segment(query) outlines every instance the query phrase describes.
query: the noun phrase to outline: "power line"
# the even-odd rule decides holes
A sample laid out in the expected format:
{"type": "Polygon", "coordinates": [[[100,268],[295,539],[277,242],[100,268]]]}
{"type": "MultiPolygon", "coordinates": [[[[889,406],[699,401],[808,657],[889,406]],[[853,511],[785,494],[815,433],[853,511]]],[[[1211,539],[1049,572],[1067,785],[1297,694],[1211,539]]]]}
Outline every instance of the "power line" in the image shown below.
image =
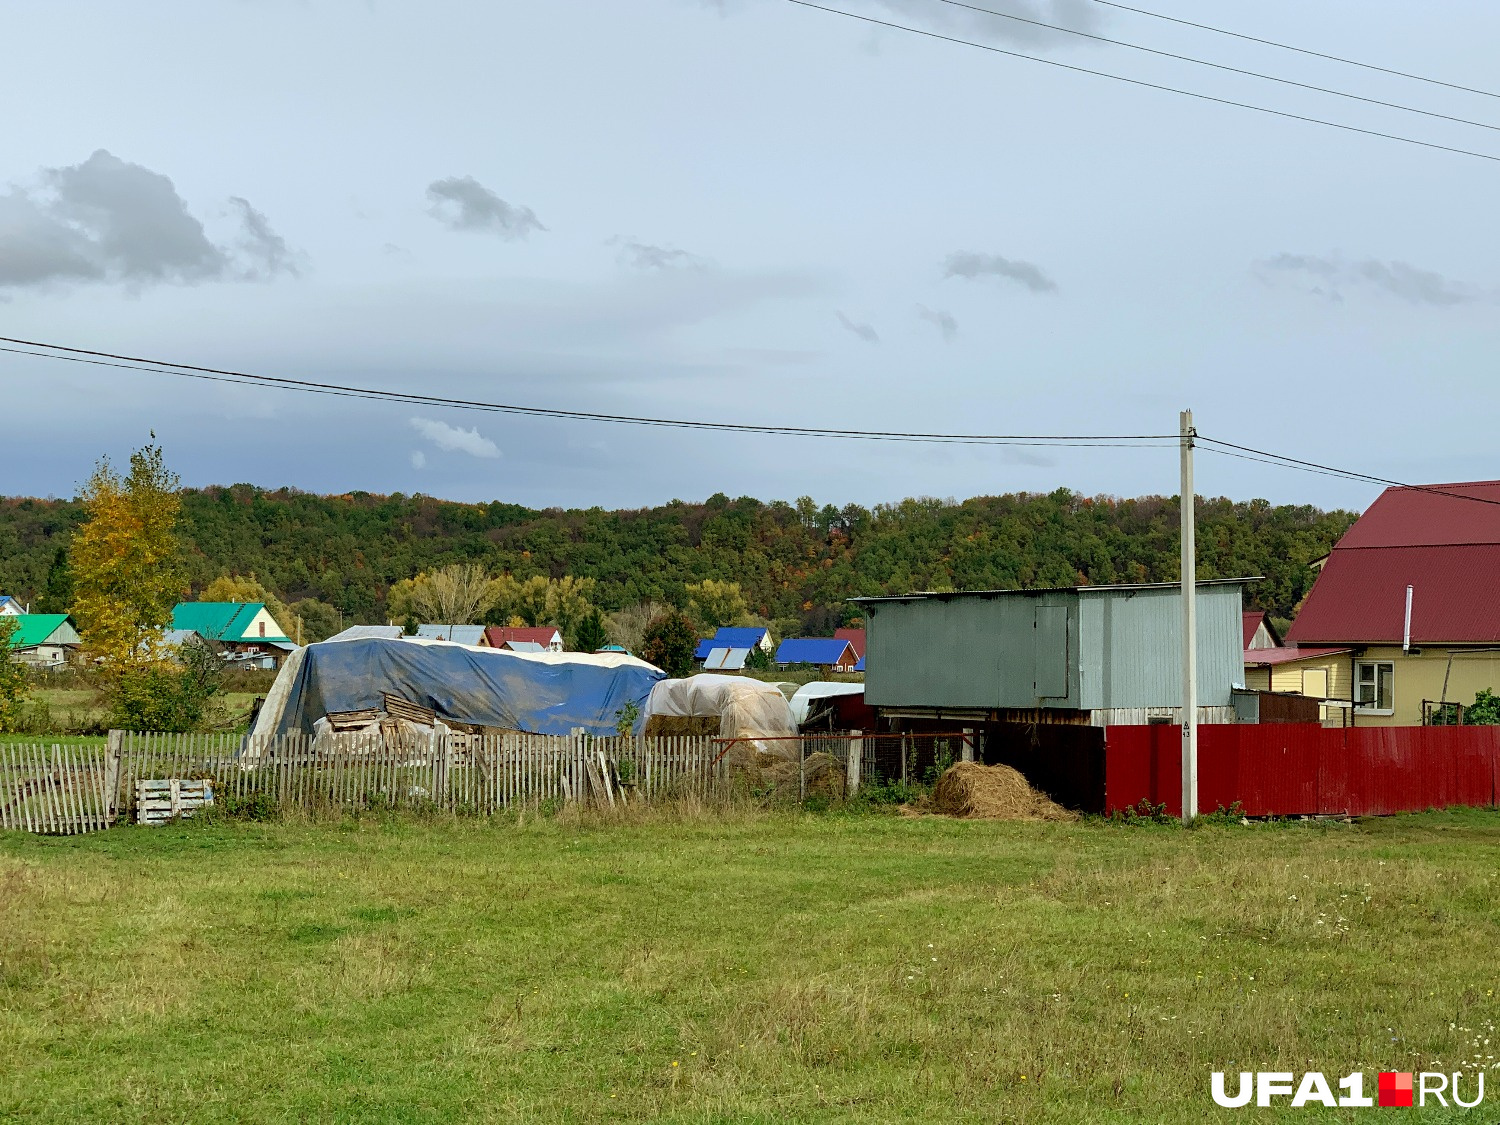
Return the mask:
{"type": "Polygon", "coordinates": [[[1209,448],[1204,451],[1315,473],[1404,489],[1494,506],[1500,506],[1500,500],[1478,497],[1434,487],[1413,484],[1267,451],[1197,434],[1197,441],[1221,448],[1209,448]]]}
{"type": "MultiPolygon", "coordinates": [[[[811,438],[1051,448],[1108,448],[1161,449],[1178,447],[1180,434],[1036,435],[1002,434],[971,434],[794,427],[613,414],[505,404],[305,380],[178,363],[2,336],[0,341],[21,347],[0,347],[2,353],[244,386],[253,386],[392,403],[578,421],[588,421],[697,430],[811,438]]],[[[1207,452],[1242,460],[1500,507],[1500,501],[1397,480],[1218,439],[1198,432],[1193,439],[1207,452]]]]}
{"type": "Polygon", "coordinates": [[[1123,47],[1161,57],[1271,82],[1428,117],[1500,132],[1500,126],[1308,83],[1112,38],[1031,18],[981,7],[958,0],[936,0],[950,6],[1086,39],[1105,44],[1123,47]]]}
{"type": "Polygon", "coordinates": [[[1228,37],[1376,72],[1408,79],[1454,90],[1499,99],[1500,93],[1463,85],[1304,48],[1282,42],[1241,33],[1108,0],[1090,0],[1096,4],[1228,37]]]}
{"type": "Polygon", "coordinates": [[[1176,434],[1044,435],[934,433],[779,426],[625,415],[506,404],[272,376],[165,361],[0,336],[0,341],[21,347],[0,347],[0,352],[243,386],[256,386],[368,400],[522,416],[698,430],[831,439],[1061,448],[1169,448],[1176,445],[1176,434]]]}
{"type": "Polygon", "coordinates": [[[1285,119],[1303,122],[1436,150],[1472,157],[1490,162],[1500,163],[1499,156],[1299,114],[1093,69],[974,41],[829,7],[807,0],[784,0],[791,4],[874,25],[1058,68],[1072,72],[1104,78],[1135,86],[1173,94],[1211,103],[1253,111],[1285,119]]]}

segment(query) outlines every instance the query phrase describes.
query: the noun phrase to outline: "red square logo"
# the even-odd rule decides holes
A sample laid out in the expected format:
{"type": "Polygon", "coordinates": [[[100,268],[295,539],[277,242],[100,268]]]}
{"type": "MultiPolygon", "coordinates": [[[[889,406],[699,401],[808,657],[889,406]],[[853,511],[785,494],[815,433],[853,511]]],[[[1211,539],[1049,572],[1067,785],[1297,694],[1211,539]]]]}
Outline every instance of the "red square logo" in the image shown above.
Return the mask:
{"type": "Polygon", "coordinates": [[[1409,1072],[1379,1072],[1378,1077],[1378,1093],[1377,1104],[1381,1107],[1413,1107],[1413,1074],[1409,1072]]]}

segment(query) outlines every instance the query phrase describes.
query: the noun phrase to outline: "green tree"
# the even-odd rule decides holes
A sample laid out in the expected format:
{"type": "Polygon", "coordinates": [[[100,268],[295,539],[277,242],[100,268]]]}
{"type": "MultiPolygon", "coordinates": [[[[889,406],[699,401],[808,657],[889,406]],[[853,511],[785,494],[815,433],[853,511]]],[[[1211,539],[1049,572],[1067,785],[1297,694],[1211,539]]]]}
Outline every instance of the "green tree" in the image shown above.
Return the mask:
{"type": "Polygon", "coordinates": [[[772,655],[759,645],[752,647],[747,655],[744,666],[747,670],[758,671],[769,671],[774,665],[772,655]]]}
{"type": "Polygon", "coordinates": [[[700,582],[688,584],[686,588],[689,615],[700,631],[711,632],[719,627],[745,624],[749,618],[748,607],[740,583],[706,579],[700,582]]]}
{"type": "Polygon", "coordinates": [[[603,616],[597,608],[591,608],[578,624],[574,638],[574,650],[591,654],[609,643],[603,616]]]}
{"type": "Polygon", "coordinates": [[[215,644],[194,639],[179,646],[171,658],[118,670],[112,680],[110,695],[110,722],[116,727],[130,730],[187,732],[214,725],[215,717],[214,701],[223,688],[225,664],[215,644]]]}
{"type": "Polygon", "coordinates": [[[0,732],[13,732],[18,728],[27,697],[27,682],[26,669],[15,657],[12,651],[13,636],[19,627],[19,622],[12,616],[0,616],[0,732]]]}
{"type": "Polygon", "coordinates": [[[689,675],[693,666],[693,658],[699,637],[686,616],[676,611],[670,611],[655,619],[646,630],[639,655],[644,660],[660,668],[673,678],[689,675]]]}
{"type": "Polygon", "coordinates": [[[290,635],[304,645],[324,640],[341,631],[341,617],[336,608],[316,598],[306,598],[292,604],[289,608],[294,620],[285,624],[287,628],[294,630],[290,635]]]}
{"type": "Polygon", "coordinates": [[[72,613],[74,594],[73,575],[66,548],[61,546],[57,549],[47,573],[44,591],[37,601],[36,613],[72,613]]]}
{"type": "Polygon", "coordinates": [[[1488,689],[1481,689],[1476,695],[1474,703],[1465,708],[1463,714],[1464,725],[1500,725],[1500,697],[1488,689]]]}
{"type": "Polygon", "coordinates": [[[387,599],[388,610],[393,617],[416,616],[430,623],[449,624],[474,624],[494,604],[498,594],[495,584],[481,566],[474,564],[454,564],[422,573],[393,587],[387,599]]]}

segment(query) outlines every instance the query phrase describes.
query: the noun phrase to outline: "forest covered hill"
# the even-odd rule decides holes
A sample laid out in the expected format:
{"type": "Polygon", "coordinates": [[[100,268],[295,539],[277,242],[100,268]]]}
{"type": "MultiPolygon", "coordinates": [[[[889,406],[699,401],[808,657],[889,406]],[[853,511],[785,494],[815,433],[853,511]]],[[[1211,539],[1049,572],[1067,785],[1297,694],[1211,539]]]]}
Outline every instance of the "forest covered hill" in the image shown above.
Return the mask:
{"type": "MultiPolygon", "coordinates": [[[[479,562],[496,573],[595,578],[595,601],[606,611],[649,600],[683,605],[686,585],[707,578],[740,582],[751,610],[767,619],[797,619],[807,633],[825,632],[853,616],[848,597],[919,590],[1004,588],[1176,580],[1179,572],[1177,499],[1086,497],[1066,490],[954,500],[910,499],[869,509],[714,496],[701,503],[678,502],[641,510],[532,510],[507,503],[465,504],[418,496],[357,493],[329,496],[239,485],[184,490],[181,529],[193,592],[221,574],[252,574],[288,603],[332,606],[344,623],[384,621],[386,592],[393,583],[449,562],[479,562]]],[[[1352,513],[1220,498],[1199,500],[1200,577],[1266,576],[1247,592],[1247,605],[1288,619],[1314,580],[1309,563],[1326,553],[1356,517],[1352,513]]],[[[30,602],[40,596],[83,512],[74,500],[0,499],[0,591],[30,602]]]]}

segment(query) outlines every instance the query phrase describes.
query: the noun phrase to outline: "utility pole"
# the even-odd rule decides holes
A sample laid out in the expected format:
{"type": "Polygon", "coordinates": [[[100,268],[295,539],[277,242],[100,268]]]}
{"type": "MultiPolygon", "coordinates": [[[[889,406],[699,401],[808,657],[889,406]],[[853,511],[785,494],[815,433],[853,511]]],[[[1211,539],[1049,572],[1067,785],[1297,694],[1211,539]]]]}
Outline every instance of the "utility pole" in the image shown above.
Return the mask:
{"type": "Polygon", "coordinates": [[[1180,414],[1181,477],[1180,490],[1180,521],[1182,616],[1182,717],[1181,721],[1182,817],[1184,823],[1190,823],[1198,811],[1198,760],[1196,604],[1195,492],[1193,468],[1194,429],[1191,410],[1180,414]]]}

